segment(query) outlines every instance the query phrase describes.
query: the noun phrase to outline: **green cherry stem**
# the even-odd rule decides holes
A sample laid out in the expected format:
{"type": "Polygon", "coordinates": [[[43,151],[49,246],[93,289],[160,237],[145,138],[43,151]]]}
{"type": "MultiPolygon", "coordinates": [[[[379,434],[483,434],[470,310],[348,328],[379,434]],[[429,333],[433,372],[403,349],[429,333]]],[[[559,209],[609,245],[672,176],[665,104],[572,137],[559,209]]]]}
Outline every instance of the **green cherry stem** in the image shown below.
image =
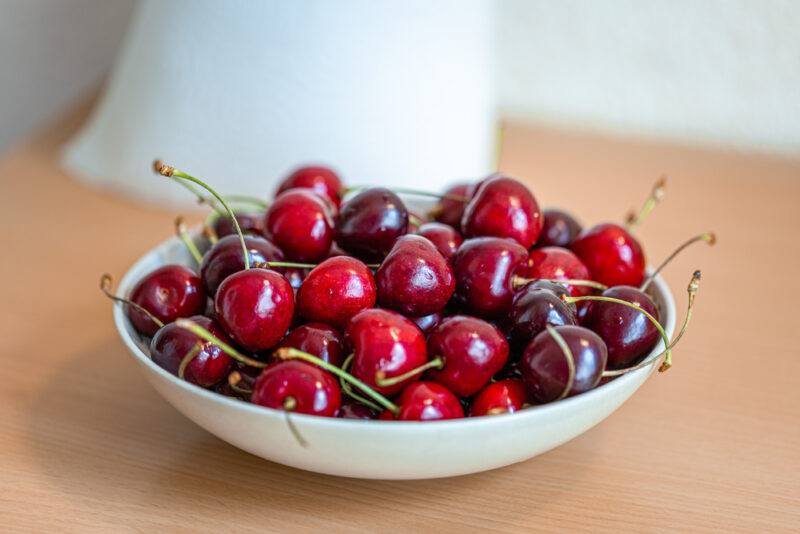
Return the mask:
{"type": "MultiPolygon", "coordinates": [[[[359,395],[353,391],[349,383],[339,376],[340,385],[343,391],[349,396],[355,400],[367,406],[377,412],[382,412],[382,407],[359,395]]],[[[348,356],[344,361],[342,367],[344,371],[348,372],[351,363],[355,355],[354,353],[348,356]]]]}
{"type": "Polygon", "coordinates": [[[198,265],[202,262],[202,255],[189,234],[182,216],[178,216],[175,220],[175,230],[177,235],[183,243],[198,265]]]}
{"type": "Polygon", "coordinates": [[[219,240],[219,238],[216,232],[213,227],[206,222],[208,221],[204,222],[202,230],[203,234],[209,241],[212,245],[216,244],[219,240]]]}
{"type": "Polygon", "coordinates": [[[148,310],[133,301],[114,295],[111,291],[111,287],[113,283],[113,279],[110,274],[105,273],[101,276],[99,286],[101,291],[111,300],[129,306],[146,315],[161,329],[165,323],[148,310]]]}
{"type": "Polygon", "coordinates": [[[297,408],[297,402],[295,398],[291,396],[287,396],[284,400],[283,404],[283,408],[287,424],[293,436],[303,448],[308,447],[308,442],[304,439],[294,424],[289,415],[297,408]]]}
{"type": "Polygon", "coordinates": [[[232,358],[246,365],[257,368],[265,368],[268,364],[252,358],[243,354],[228,344],[219,339],[206,329],[194,322],[188,319],[176,319],[175,324],[179,327],[191,332],[202,339],[216,345],[232,358]]]}
{"type": "Polygon", "coordinates": [[[382,371],[377,371],[375,378],[375,383],[380,387],[388,387],[393,386],[406,380],[414,377],[424,372],[429,369],[441,369],[444,365],[444,359],[440,356],[438,356],[433,359],[420,366],[405,373],[388,378],[385,377],[385,373],[382,371]]]}
{"type": "Polygon", "coordinates": [[[665,194],[666,176],[663,176],[655,182],[650,194],[641,207],[637,215],[632,213],[627,217],[626,226],[629,231],[631,231],[642,223],[662,200],[665,194]]]}
{"type": "Polygon", "coordinates": [[[181,379],[185,379],[185,373],[186,369],[191,362],[199,353],[202,347],[202,343],[198,342],[192,348],[182,359],[179,365],[178,372],[178,377],[181,379]]]}
{"type": "Polygon", "coordinates": [[[241,374],[237,371],[234,371],[229,374],[227,379],[229,387],[234,391],[240,394],[248,396],[252,394],[252,390],[246,388],[242,388],[239,384],[241,382],[242,378],[241,374]]]}
{"type": "Polygon", "coordinates": [[[520,288],[531,282],[544,281],[563,285],[582,286],[589,287],[604,291],[609,288],[607,286],[598,282],[590,280],[568,279],[539,279],[527,278],[516,275],[512,276],[512,287],[516,289],[520,288]]]}
{"type": "Polygon", "coordinates": [[[319,264],[309,263],[294,262],[274,261],[270,261],[266,262],[257,262],[254,266],[258,268],[288,268],[307,269],[311,269],[315,268],[319,264]]]}
{"type": "Polygon", "coordinates": [[[275,357],[282,360],[295,359],[299,359],[314,364],[344,380],[349,382],[374,400],[383,407],[395,414],[399,413],[399,407],[357,378],[337,367],[315,356],[297,349],[284,347],[279,349],[274,353],[275,357]]]}
{"type": "Polygon", "coordinates": [[[550,324],[546,324],[546,328],[548,333],[559,346],[563,353],[568,367],[568,378],[563,391],[555,400],[560,400],[566,397],[573,387],[576,373],[575,363],[573,353],[561,334],[550,324]]]}
{"type": "Polygon", "coordinates": [[[709,246],[713,246],[716,242],[716,235],[712,232],[707,232],[693,237],[682,244],[671,253],[647,278],[640,287],[640,291],[645,291],[653,281],[656,276],[679,254],[685,249],[695,243],[701,241],[706,242],[709,246]]]}

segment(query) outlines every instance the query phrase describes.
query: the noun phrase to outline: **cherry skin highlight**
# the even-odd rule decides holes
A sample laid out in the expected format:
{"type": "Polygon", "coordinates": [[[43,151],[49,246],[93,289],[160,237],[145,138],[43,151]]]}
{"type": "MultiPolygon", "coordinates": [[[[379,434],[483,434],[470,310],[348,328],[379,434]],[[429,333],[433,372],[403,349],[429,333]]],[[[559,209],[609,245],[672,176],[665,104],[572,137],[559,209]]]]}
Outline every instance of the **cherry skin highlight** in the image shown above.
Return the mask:
{"type": "Polygon", "coordinates": [[[463,238],[457,230],[451,226],[442,223],[434,222],[430,222],[420,226],[416,233],[421,236],[431,241],[444,258],[450,261],[457,251],[460,246],[463,242],[463,238]]]}
{"type": "Polygon", "coordinates": [[[333,241],[333,221],[328,208],[320,197],[309,189],[289,189],[279,194],[267,210],[264,221],[266,235],[281,249],[288,260],[299,262],[316,262],[327,257],[333,241]]]}
{"type": "MultiPolygon", "coordinates": [[[[170,323],[179,318],[183,318],[203,313],[206,305],[206,294],[201,279],[192,269],[179,265],[167,265],[154,270],[139,281],[134,287],[130,296],[130,300],[148,311],[164,323],[170,323]]],[[[150,338],[158,331],[159,327],[153,320],[144,313],[132,306],[127,306],[127,314],[137,332],[150,338]]]]}
{"type": "Polygon", "coordinates": [[[443,318],[443,312],[436,312],[431,314],[423,316],[415,317],[409,317],[420,329],[426,336],[440,323],[443,318]]]}
{"type": "MultiPolygon", "coordinates": [[[[244,270],[244,258],[238,235],[223,236],[204,256],[201,265],[201,277],[209,295],[213,296],[222,282],[232,274],[244,270]]],[[[272,261],[284,261],[284,256],[281,250],[271,242],[263,237],[251,236],[245,236],[244,239],[251,265],[272,261]]]]}
{"type": "MultiPolygon", "coordinates": [[[[529,254],[527,267],[517,272],[521,277],[533,279],[546,279],[564,280],[568,279],[579,280],[589,280],[591,276],[588,267],[571,251],[561,247],[543,247],[533,249],[529,254]]],[[[586,286],[577,286],[569,285],[569,291],[572,296],[579,296],[591,294],[591,288],[586,286]]]]}
{"type": "Polygon", "coordinates": [[[548,246],[569,247],[582,229],[581,225],[568,213],[562,210],[556,209],[545,209],[543,212],[544,221],[542,231],[536,246],[548,246]]]}
{"type": "Polygon", "coordinates": [[[327,199],[338,209],[340,202],[340,198],[339,193],[342,189],[342,182],[336,173],[329,168],[321,166],[307,166],[296,169],[285,179],[281,183],[276,193],[276,196],[287,190],[294,188],[306,188],[327,199]]]}
{"type": "Polygon", "coordinates": [[[471,404],[469,414],[472,417],[503,414],[504,413],[512,413],[521,410],[525,403],[527,396],[527,392],[523,381],[515,378],[509,378],[488,384],[478,393],[471,404]]]}
{"type": "Polygon", "coordinates": [[[507,331],[515,347],[523,348],[545,329],[547,324],[555,326],[578,325],[575,306],[566,303],[553,291],[535,283],[529,283],[514,295],[508,319],[508,327],[507,331]]]}
{"type": "Polygon", "coordinates": [[[341,405],[341,391],[336,378],[331,374],[314,365],[301,361],[289,360],[272,364],[264,370],[255,382],[251,400],[255,404],[281,410],[286,409],[289,399],[293,399],[292,412],[318,416],[335,417],[341,405]]]}
{"type": "Polygon", "coordinates": [[[597,225],[582,231],[570,247],[588,268],[591,274],[591,278],[607,286],[626,285],[639,287],[645,278],[645,257],[640,244],[626,229],[618,225],[609,223],[597,225]]]}
{"type": "Polygon", "coordinates": [[[343,203],[336,220],[336,242],[343,250],[364,261],[373,262],[381,261],[390,250],[398,238],[407,233],[409,217],[407,208],[399,197],[389,189],[376,187],[363,190],[343,203]]]}
{"type": "Polygon", "coordinates": [[[397,419],[407,421],[428,421],[464,418],[463,408],[458,398],[445,387],[435,382],[419,381],[408,385],[403,391],[398,400],[399,412],[397,419]]]}
{"type": "Polygon", "coordinates": [[[311,322],[300,326],[291,331],[284,339],[280,346],[294,348],[311,354],[337,367],[341,367],[346,355],[343,337],[337,330],[327,324],[311,322]]]}

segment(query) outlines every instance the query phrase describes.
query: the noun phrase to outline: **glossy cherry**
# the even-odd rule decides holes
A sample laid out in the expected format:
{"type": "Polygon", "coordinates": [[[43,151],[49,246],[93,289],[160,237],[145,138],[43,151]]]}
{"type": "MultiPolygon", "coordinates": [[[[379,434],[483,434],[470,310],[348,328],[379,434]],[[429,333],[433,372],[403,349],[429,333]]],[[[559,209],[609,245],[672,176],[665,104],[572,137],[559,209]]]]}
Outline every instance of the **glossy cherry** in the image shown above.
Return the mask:
{"type": "Polygon", "coordinates": [[[368,309],[360,312],[351,319],[347,327],[346,336],[354,355],[350,370],[352,374],[383,395],[391,396],[401,391],[405,385],[417,379],[417,375],[389,386],[381,387],[376,383],[379,377],[390,378],[407,373],[426,363],[427,359],[426,342],[423,334],[413,322],[396,312],[380,309],[368,309]]]}
{"type": "Polygon", "coordinates": [[[266,368],[256,380],[251,398],[252,403],[276,409],[283,409],[297,413],[320,416],[335,417],[341,405],[341,392],[337,379],[331,374],[314,365],[302,361],[290,360],[275,363],[266,368]]]}
{"type": "Polygon", "coordinates": [[[541,233],[537,242],[537,246],[549,246],[568,247],[581,231],[582,227],[570,214],[562,210],[556,209],[545,209],[543,212],[544,221],[541,233]]]}
{"type": "Polygon", "coordinates": [[[420,226],[416,233],[421,236],[431,241],[438,250],[448,261],[452,259],[459,247],[463,242],[463,238],[457,230],[451,226],[437,222],[429,222],[420,226]]]}
{"type": "Polygon", "coordinates": [[[525,185],[512,178],[497,175],[479,186],[474,195],[465,208],[461,224],[462,235],[467,238],[482,236],[489,236],[511,238],[527,249],[535,243],[542,229],[542,216],[535,198],[525,185]]]}
{"type": "MultiPolygon", "coordinates": [[[[244,234],[262,236],[264,233],[264,212],[247,212],[237,211],[235,215],[241,229],[244,234]]],[[[236,231],[230,217],[226,216],[219,216],[214,219],[212,226],[216,235],[220,238],[231,235],[235,235],[236,231]]]]}
{"type": "Polygon", "coordinates": [[[507,331],[515,346],[522,349],[539,334],[545,330],[547,323],[554,326],[577,325],[576,309],[574,305],[567,304],[561,299],[560,294],[544,285],[549,283],[541,281],[527,284],[514,295],[507,322],[507,331]]]}
{"type": "Polygon", "coordinates": [[[379,416],[377,413],[367,406],[350,401],[345,401],[341,406],[339,411],[336,417],[347,419],[357,419],[370,420],[375,419],[379,416]]]}
{"type": "MultiPolygon", "coordinates": [[[[242,249],[238,235],[233,234],[222,238],[204,255],[201,265],[201,276],[209,295],[214,295],[222,281],[232,274],[241,271],[245,268],[242,249]]],[[[263,237],[251,236],[245,236],[244,239],[251,265],[272,261],[282,261],[284,256],[281,250],[271,242],[263,237]]]]}
{"type": "Polygon", "coordinates": [[[278,195],[289,189],[296,188],[303,188],[310,189],[319,195],[326,197],[337,209],[340,204],[340,198],[339,193],[342,189],[342,182],[336,173],[329,168],[322,166],[305,166],[295,170],[286,178],[281,183],[276,193],[278,195]]]}
{"type": "Polygon", "coordinates": [[[310,271],[298,292],[297,299],[298,313],[310,321],[322,322],[343,330],[352,317],[362,310],[373,307],[376,301],[376,284],[371,270],[362,262],[354,258],[346,256],[337,256],[324,261],[310,271]]]}
{"type": "Polygon", "coordinates": [[[253,268],[232,274],[221,283],[215,297],[215,308],[218,319],[227,333],[241,346],[251,352],[259,352],[275,346],[283,337],[291,323],[294,311],[294,301],[293,290],[284,276],[272,270],[253,268]]]}
{"type": "Polygon", "coordinates": [[[403,391],[398,400],[399,413],[396,418],[397,420],[414,421],[428,421],[464,418],[464,410],[458,398],[444,386],[435,382],[419,381],[408,385],[403,391]]]}
{"type": "Polygon", "coordinates": [[[428,335],[432,329],[436,327],[440,323],[443,318],[443,312],[436,312],[431,314],[423,316],[415,317],[409,317],[420,329],[424,334],[428,335]]]}
{"type": "Polygon", "coordinates": [[[408,316],[421,316],[441,311],[448,302],[455,289],[455,282],[452,269],[448,262],[431,242],[425,238],[417,235],[406,235],[399,238],[381,264],[375,275],[378,302],[381,306],[398,311],[408,316]]]}
{"type": "Polygon", "coordinates": [[[327,258],[333,239],[333,222],[329,209],[321,198],[313,191],[306,189],[289,189],[279,194],[267,210],[264,221],[266,234],[283,252],[287,260],[299,262],[315,262],[327,258]]]}
{"type": "Polygon", "coordinates": [[[343,337],[335,328],[323,323],[311,322],[300,326],[291,331],[284,339],[281,344],[282,347],[291,347],[311,354],[340,368],[346,355],[343,337]]]}
{"type": "Polygon", "coordinates": [[[497,317],[507,312],[510,307],[513,295],[512,278],[520,267],[527,263],[528,251],[513,240],[493,237],[467,239],[461,246],[452,261],[456,282],[455,299],[468,313],[485,318],[497,317]]]}
{"type": "MultiPolygon", "coordinates": [[[[604,341],[608,350],[608,369],[614,369],[628,367],[650,352],[660,339],[659,332],[644,314],[621,304],[598,301],[590,301],[581,324],[598,334],[604,341]]],[[[603,292],[602,296],[620,299],[638,305],[658,320],[659,316],[657,308],[649,296],[636,288],[628,286],[615,286],[603,292]]]]}
{"type": "Polygon", "coordinates": [[[514,378],[507,378],[487,385],[476,395],[471,404],[469,414],[472,417],[503,414],[504,413],[512,413],[521,410],[526,402],[527,392],[524,382],[522,380],[514,378]]]}
{"type": "MultiPolygon", "coordinates": [[[[518,272],[521,277],[532,279],[547,279],[564,280],[568,279],[579,280],[591,280],[590,271],[578,257],[570,249],[552,246],[532,249],[529,254],[528,263],[526,267],[518,272]]],[[[592,291],[590,287],[575,285],[569,285],[569,291],[572,296],[588,295],[592,291]]]]}
{"type": "Polygon", "coordinates": [[[503,334],[494,326],[478,318],[466,316],[453,316],[445,319],[432,331],[428,339],[428,353],[431,358],[440,357],[443,361],[443,366],[439,369],[430,369],[427,374],[428,378],[443,385],[460,397],[469,397],[476,393],[488,383],[492,376],[503,368],[509,356],[509,346],[503,334]]]}
{"type": "MultiPolygon", "coordinates": [[[[165,265],[153,271],[140,280],[134,287],[130,295],[130,300],[148,311],[164,323],[172,323],[175,319],[204,313],[206,303],[206,294],[201,280],[195,271],[180,265],[165,265]]],[[[127,314],[133,325],[140,334],[151,337],[158,331],[159,326],[144,313],[132,306],[127,306],[127,314]]]]}
{"type": "MultiPolygon", "coordinates": [[[[150,354],[153,361],[158,365],[174,375],[178,376],[181,362],[199,344],[199,351],[188,364],[185,369],[183,378],[189,382],[206,388],[211,387],[226,379],[233,366],[233,360],[219,347],[202,339],[190,332],[172,323],[166,325],[158,331],[152,339],[150,345],[150,354]]],[[[233,344],[219,324],[215,320],[198,315],[190,319],[210,332],[219,339],[227,343],[233,344]]]]}
{"type": "Polygon", "coordinates": [[[591,274],[591,278],[607,286],[626,285],[637,287],[643,282],[645,275],[645,257],[639,242],[624,228],[616,224],[607,223],[594,226],[588,229],[583,230],[573,242],[571,248],[588,268],[591,274]]]}
{"type": "MultiPolygon", "coordinates": [[[[559,398],[568,384],[569,368],[564,352],[549,332],[544,330],[525,349],[520,364],[520,370],[530,396],[539,403],[547,403],[559,398]]],[[[589,329],[578,326],[559,326],[554,329],[560,334],[571,351],[575,367],[575,374],[573,385],[566,396],[571,396],[593,389],[599,382],[607,360],[607,349],[602,339],[589,329]]]]}
{"type": "Polygon", "coordinates": [[[450,196],[441,199],[437,205],[430,211],[436,221],[440,222],[455,228],[460,228],[462,216],[467,202],[472,195],[475,185],[471,183],[459,183],[446,189],[444,194],[450,196]],[[456,197],[464,197],[466,200],[457,200],[456,197]]]}
{"type": "Polygon", "coordinates": [[[408,232],[408,211],[401,199],[393,192],[385,188],[376,187],[363,190],[343,203],[336,220],[336,243],[345,251],[365,261],[380,261],[391,249],[397,239],[408,232]]]}

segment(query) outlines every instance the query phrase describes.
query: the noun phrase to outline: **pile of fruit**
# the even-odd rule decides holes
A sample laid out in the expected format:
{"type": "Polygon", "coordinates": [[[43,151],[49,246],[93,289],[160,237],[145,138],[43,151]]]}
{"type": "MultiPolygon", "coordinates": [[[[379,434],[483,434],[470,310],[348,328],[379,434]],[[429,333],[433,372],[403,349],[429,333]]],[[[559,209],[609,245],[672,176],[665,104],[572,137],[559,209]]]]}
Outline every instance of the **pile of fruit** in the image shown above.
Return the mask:
{"type": "Polygon", "coordinates": [[[475,183],[455,185],[442,194],[374,187],[344,187],[336,173],[325,167],[302,167],[284,179],[271,202],[240,196],[223,197],[199,179],[156,161],[156,172],[185,186],[212,210],[201,236],[190,237],[180,219],[175,228],[198,265],[165,265],[146,275],[125,298],[111,293],[111,277],[104,274],[100,285],[107,296],[124,305],[131,323],[148,345],[152,362],[192,384],[252,403],[288,412],[345,418],[427,421],[508,413],[586,392],[614,377],[658,362],[662,371],[671,365],[671,350],[687,326],[700,275],[695,271],[688,288],[689,306],[681,332],[670,341],[659,322],[660,311],[648,291],[654,276],[676,253],[695,241],[714,242],[713,234],[703,234],[689,240],[647,277],[643,250],[632,231],[661,199],[663,185],[658,183],[640,211],[624,225],[609,223],[583,229],[571,215],[561,210],[541,210],[529,188],[512,178],[497,173],[475,183]],[[425,214],[411,212],[402,198],[414,195],[437,198],[437,203],[425,214]],[[664,346],[660,356],[642,361],[659,343],[664,346]]]}

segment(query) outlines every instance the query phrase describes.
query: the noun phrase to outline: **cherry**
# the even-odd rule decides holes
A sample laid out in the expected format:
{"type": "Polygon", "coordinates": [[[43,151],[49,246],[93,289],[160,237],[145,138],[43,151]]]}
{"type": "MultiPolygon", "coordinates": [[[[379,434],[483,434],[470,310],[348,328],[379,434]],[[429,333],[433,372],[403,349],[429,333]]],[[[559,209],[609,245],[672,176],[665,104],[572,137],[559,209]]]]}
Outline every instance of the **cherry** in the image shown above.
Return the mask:
{"type": "Polygon", "coordinates": [[[478,187],[476,192],[465,208],[461,223],[461,229],[464,237],[490,236],[513,238],[527,250],[535,243],[542,229],[542,216],[536,200],[526,186],[515,179],[503,176],[495,176],[478,187]]]}
{"type": "Polygon", "coordinates": [[[328,208],[320,197],[312,191],[305,189],[289,189],[279,194],[267,210],[264,221],[267,236],[281,249],[288,260],[302,262],[315,262],[323,259],[328,255],[333,239],[333,221],[328,208]]]}
{"type": "Polygon", "coordinates": [[[433,330],[428,339],[428,354],[442,359],[443,363],[441,368],[428,370],[428,378],[443,385],[460,397],[469,397],[476,393],[488,383],[492,376],[503,368],[509,356],[509,346],[502,333],[494,326],[480,319],[467,316],[453,316],[445,319],[433,330]]]}
{"type": "MultiPolygon", "coordinates": [[[[232,274],[241,271],[245,268],[240,240],[237,234],[222,237],[204,256],[201,265],[201,276],[209,295],[214,295],[223,280],[232,274]]],[[[282,251],[271,242],[263,237],[251,236],[244,236],[244,240],[248,253],[248,258],[251,264],[262,263],[272,261],[282,261],[284,257],[282,251]]]]}
{"type": "MultiPolygon", "coordinates": [[[[203,313],[206,305],[206,294],[201,280],[195,271],[180,265],[165,265],[154,270],[139,281],[134,287],[130,295],[130,301],[145,309],[163,323],[170,323],[180,317],[187,317],[203,313]]],[[[127,314],[135,329],[144,336],[152,337],[161,327],[150,317],[135,306],[127,306],[127,314]]]]}
{"type": "Polygon", "coordinates": [[[382,395],[391,396],[402,390],[403,386],[417,379],[419,375],[414,375],[387,386],[382,387],[378,385],[379,380],[390,379],[407,373],[426,363],[427,359],[426,344],[424,336],[417,326],[410,320],[395,312],[381,309],[368,309],[360,312],[350,319],[346,332],[346,337],[354,353],[351,369],[352,374],[382,395]]]}
{"type": "MultiPolygon", "coordinates": [[[[659,340],[659,332],[647,317],[642,313],[624,305],[601,301],[592,301],[588,303],[586,314],[581,324],[598,334],[606,344],[608,351],[608,368],[617,369],[631,365],[650,352],[659,340]]],[[[636,288],[628,286],[617,286],[608,289],[602,293],[603,297],[617,298],[639,306],[654,317],[659,318],[658,310],[649,296],[636,288]]]]}
{"type": "MultiPolygon", "coordinates": [[[[174,323],[170,323],[159,330],[152,339],[150,345],[150,352],[152,360],[158,365],[172,374],[183,378],[189,382],[207,388],[214,386],[225,379],[233,366],[233,360],[217,345],[204,340],[174,323]],[[181,363],[193,350],[197,353],[186,363],[181,373],[181,363]]],[[[227,343],[231,343],[217,321],[197,314],[190,319],[227,343]]]]}
{"type": "Polygon", "coordinates": [[[588,268],[592,279],[608,286],[624,285],[639,286],[645,278],[645,256],[639,243],[626,229],[616,224],[607,223],[594,226],[581,232],[571,245],[572,249],[588,268]]]}
{"type": "MultiPolygon", "coordinates": [[[[235,216],[243,233],[252,235],[261,236],[264,234],[264,212],[248,212],[236,211],[235,216]]],[[[231,235],[236,235],[236,230],[230,218],[225,216],[214,217],[212,227],[218,238],[220,238],[231,235]]]]}
{"type": "Polygon", "coordinates": [[[308,274],[309,270],[300,268],[286,268],[284,274],[284,275],[289,282],[291,286],[296,292],[301,286],[308,274]]]}
{"type": "Polygon", "coordinates": [[[428,315],[416,317],[409,317],[420,329],[424,334],[428,335],[432,329],[436,327],[441,321],[443,317],[442,312],[435,312],[428,315]]]}
{"type": "Polygon", "coordinates": [[[228,334],[240,345],[249,351],[256,352],[271,348],[282,339],[292,321],[294,309],[293,291],[289,283],[280,273],[266,269],[254,268],[235,273],[226,278],[219,287],[215,297],[215,308],[218,319],[228,334]]]}
{"type": "Polygon", "coordinates": [[[571,396],[593,389],[599,382],[607,360],[607,349],[602,339],[589,329],[578,326],[564,326],[552,327],[562,338],[569,350],[574,366],[574,377],[570,382],[570,366],[563,350],[554,336],[548,331],[542,332],[534,338],[524,351],[520,366],[521,374],[531,397],[540,403],[550,402],[566,396],[571,396]]]}
{"type": "Polygon", "coordinates": [[[451,226],[442,223],[434,222],[429,222],[420,226],[416,233],[421,236],[431,241],[444,258],[450,261],[457,251],[459,247],[463,242],[463,238],[457,230],[451,226]]]}
{"type": "Polygon", "coordinates": [[[376,301],[376,284],[371,271],[365,264],[354,258],[346,256],[337,256],[323,261],[310,272],[301,286],[297,294],[298,313],[310,321],[323,322],[338,328],[344,328],[352,317],[362,310],[373,307],[376,301]]]}
{"type": "Polygon", "coordinates": [[[569,305],[562,300],[559,293],[567,290],[563,286],[559,288],[549,288],[548,285],[558,286],[549,282],[541,281],[528,284],[514,295],[508,319],[508,333],[515,346],[524,347],[539,334],[544,331],[547,324],[558,326],[577,324],[576,309],[574,305],[569,305]]]}
{"type": "Polygon", "coordinates": [[[345,354],[345,346],[341,334],[334,328],[323,323],[312,322],[300,326],[291,331],[281,343],[281,347],[292,347],[311,354],[337,367],[341,367],[345,354]]]}
{"type": "Polygon", "coordinates": [[[544,221],[541,234],[537,242],[537,246],[546,246],[569,247],[570,245],[580,232],[582,228],[580,224],[568,213],[562,210],[556,209],[545,209],[543,212],[544,221]]]}
{"type": "Polygon", "coordinates": [[[522,409],[525,403],[527,396],[527,392],[523,381],[515,378],[508,378],[486,385],[476,396],[471,405],[469,415],[473,417],[517,412],[522,409]]]}
{"type": "Polygon", "coordinates": [[[276,193],[276,196],[287,190],[294,188],[304,188],[313,190],[315,193],[326,198],[338,209],[340,202],[340,198],[339,193],[342,189],[342,184],[340,179],[334,171],[329,168],[321,166],[307,166],[296,169],[286,178],[281,183],[276,193]]]}
{"type": "Polygon", "coordinates": [[[336,221],[336,242],[342,249],[355,256],[366,261],[380,261],[391,249],[396,239],[407,233],[409,217],[407,209],[401,199],[393,192],[385,188],[376,187],[363,190],[343,203],[336,221]]]}
{"type": "Polygon", "coordinates": [[[377,418],[378,414],[370,408],[362,404],[349,401],[345,401],[341,406],[339,411],[336,417],[348,419],[360,419],[369,420],[377,418]]]}
{"type": "MultiPolygon", "coordinates": [[[[529,279],[572,280],[590,280],[590,271],[579,258],[570,250],[560,247],[553,247],[534,248],[529,254],[527,267],[518,271],[519,275],[529,279]]],[[[576,296],[588,294],[592,292],[590,288],[582,285],[567,285],[571,295],[576,296]]]]}
{"type": "Polygon", "coordinates": [[[375,277],[378,301],[383,307],[396,310],[408,316],[423,316],[442,310],[449,300],[455,289],[455,283],[451,266],[433,244],[423,237],[415,235],[405,235],[398,239],[378,269],[375,277]]]}
{"type": "Polygon", "coordinates": [[[426,421],[464,418],[464,410],[458,398],[445,387],[435,382],[419,381],[408,385],[403,391],[398,400],[399,413],[395,419],[410,421],[426,421]]]}
{"type": "Polygon", "coordinates": [[[312,364],[296,360],[290,360],[276,363],[266,368],[255,382],[251,400],[254,404],[303,414],[335,417],[341,405],[341,392],[337,380],[328,372],[312,364]]]}
{"type": "Polygon", "coordinates": [[[496,317],[508,311],[513,297],[512,278],[517,270],[526,263],[528,256],[527,250],[513,240],[494,237],[483,237],[465,240],[452,260],[457,287],[454,298],[471,314],[482,317],[496,317]]]}
{"type": "Polygon", "coordinates": [[[444,196],[435,207],[431,210],[431,214],[436,221],[443,223],[456,228],[460,228],[462,216],[468,199],[471,198],[475,185],[471,183],[460,183],[450,187],[445,191],[444,196]],[[464,197],[466,200],[458,200],[457,197],[464,197]]]}

